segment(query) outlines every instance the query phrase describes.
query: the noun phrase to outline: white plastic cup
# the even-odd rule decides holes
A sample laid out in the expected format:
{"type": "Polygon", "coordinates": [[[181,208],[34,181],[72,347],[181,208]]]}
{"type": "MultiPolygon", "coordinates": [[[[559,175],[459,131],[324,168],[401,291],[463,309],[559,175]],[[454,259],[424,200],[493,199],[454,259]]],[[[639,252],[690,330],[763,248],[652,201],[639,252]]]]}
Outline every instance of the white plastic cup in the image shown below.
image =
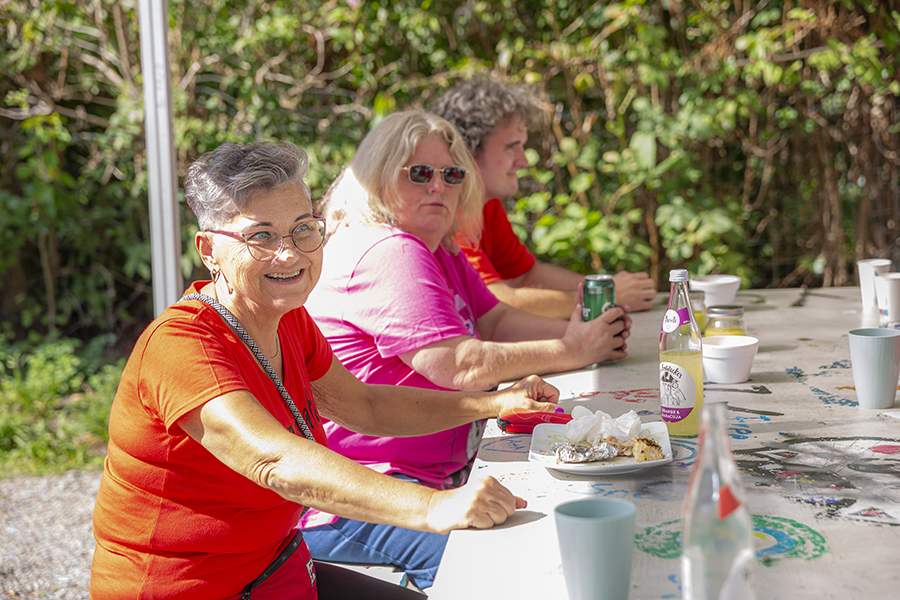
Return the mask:
{"type": "Polygon", "coordinates": [[[741,383],[748,380],[759,343],[757,338],[750,336],[740,336],[727,335],[702,338],[702,358],[704,374],[710,383],[719,383],[724,384],[741,383]]]}
{"type": "Polygon", "coordinates": [[[632,556],[634,549],[635,505],[628,501],[615,498],[588,498],[567,502],[556,506],[554,512],[564,577],[570,600],[628,600],[631,582],[632,556]]]}
{"type": "Polygon", "coordinates": [[[900,322],[900,272],[884,272],[875,275],[875,284],[877,300],[881,323],[893,323],[900,322]]]}
{"type": "Polygon", "coordinates": [[[875,274],[891,271],[891,260],[885,259],[872,258],[857,261],[858,276],[862,301],[863,310],[877,309],[877,298],[875,286],[875,274]]]}
{"type": "Polygon", "coordinates": [[[705,295],[705,301],[704,303],[707,308],[714,306],[730,305],[734,304],[735,296],[740,286],[741,281],[740,277],[733,275],[715,274],[717,275],[705,275],[691,278],[689,282],[690,289],[693,291],[702,291],[705,295]]]}
{"type": "Polygon", "coordinates": [[[850,356],[854,382],[859,406],[868,409],[887,409],[894,405],[900,373],[900,329],[864,328],[849,331],[850,356]]]}

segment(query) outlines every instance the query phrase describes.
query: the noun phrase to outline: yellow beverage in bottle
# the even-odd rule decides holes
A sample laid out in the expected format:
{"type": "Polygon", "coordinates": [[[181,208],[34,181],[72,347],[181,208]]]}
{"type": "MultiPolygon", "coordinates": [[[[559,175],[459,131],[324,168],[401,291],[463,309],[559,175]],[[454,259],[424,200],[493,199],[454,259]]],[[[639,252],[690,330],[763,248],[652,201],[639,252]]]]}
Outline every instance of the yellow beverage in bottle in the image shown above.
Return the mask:
{"type": "Polygon", "coordinates": [[[668,350],[660,352],[660,392],[661,416],[667,425],[670,437],[695,437],[699,434],[700,415],[703,402],[703,388],[702,355],[700,351],[682,350],[668,350]]]}
{"type": "Polygon", "coordinates": [[[711,327],[704,332],[704,337],[719,336],[729,335],[742,336],[748,335],[744,329],[737,327],[711,327]]]}
{"type": "Polygon", "coordinates": [[[707,324],[707,318],[705,310],[692,310],[693,314],[697,323],[701,334],[703,334],[706,328],[707,324]]]}

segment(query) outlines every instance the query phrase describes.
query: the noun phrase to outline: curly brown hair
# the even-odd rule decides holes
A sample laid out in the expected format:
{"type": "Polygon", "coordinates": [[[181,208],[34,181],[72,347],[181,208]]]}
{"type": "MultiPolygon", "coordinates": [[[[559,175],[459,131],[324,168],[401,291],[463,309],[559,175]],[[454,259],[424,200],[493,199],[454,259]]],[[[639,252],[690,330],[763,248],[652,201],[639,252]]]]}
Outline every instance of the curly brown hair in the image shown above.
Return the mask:
{"type": "Polygon", "coordinates": [[[481,150],[484,138],[502,123],[515,116],[524,118],[529,130],[534,130],[539,126],[544,98],[534,87],[521,84],[512,84],[483,79],[469,81],[452,88],[442,95],[431,107],[431,111],[453,124],[461,134],[470,152],[477,157],[481,150]]]}

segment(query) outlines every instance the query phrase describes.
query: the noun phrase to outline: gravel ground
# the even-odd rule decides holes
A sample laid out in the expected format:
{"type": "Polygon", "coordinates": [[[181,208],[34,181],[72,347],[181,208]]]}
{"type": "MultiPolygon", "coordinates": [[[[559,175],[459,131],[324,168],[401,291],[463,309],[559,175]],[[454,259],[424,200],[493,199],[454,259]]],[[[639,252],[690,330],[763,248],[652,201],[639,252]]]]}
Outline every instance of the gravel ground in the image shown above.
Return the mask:
{"type": "Polygon", "coordinates": [[[60,476],[0,478],[0,598],[31,599],[87,599],[90,568],[95,543],[92,533],[92,514],[100,479],[101,473],[68,472],[60,476]]]}

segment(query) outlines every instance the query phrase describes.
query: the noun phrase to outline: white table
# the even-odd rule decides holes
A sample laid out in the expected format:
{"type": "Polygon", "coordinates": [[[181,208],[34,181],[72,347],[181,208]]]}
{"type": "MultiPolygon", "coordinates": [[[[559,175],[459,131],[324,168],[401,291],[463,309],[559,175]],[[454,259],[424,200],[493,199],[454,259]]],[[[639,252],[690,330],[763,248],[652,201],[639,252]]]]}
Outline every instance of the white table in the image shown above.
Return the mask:
{"type": "MultiPolygon", "coordinates": [[[[857,408],[846,332],[861,326],[877,325],[877,316],[861,314],[859,288],[831,288],[806,291],[795,289],[739,292],[736,302],[744,306],[748,333],[761,339],[749,382],[734,385],[706,384],[705,401],[723,401],[729,404],[731,442],[744,477],[756,538],[758,600],[900,598],[900,409],[873,411],[857,408]]],[[[473,469],[493,476],[530,503],[504,524],[489,530],[468,530],[452,532],[430,599],[566,599],[552,508],[563,501],[591,495],[625,498],[637,505],[636,546],[633,559],[631,600],[680,598],[680,531],[683,499],[697,451],[697,439],[671,439],[675,458],[670,465],[614,476],[581,476],[562,473],[527,461],[530,435],[503,435],[493,423],[486,432],[473,469]]],[[[667,297],[661,294],[650,312],[635,314],[628,357],[616,364],[547,377],[560,390],[567,413],[578,403],[616,416],[634,408],[645,422],[658,421],[658,336],[667,297]]]]}

